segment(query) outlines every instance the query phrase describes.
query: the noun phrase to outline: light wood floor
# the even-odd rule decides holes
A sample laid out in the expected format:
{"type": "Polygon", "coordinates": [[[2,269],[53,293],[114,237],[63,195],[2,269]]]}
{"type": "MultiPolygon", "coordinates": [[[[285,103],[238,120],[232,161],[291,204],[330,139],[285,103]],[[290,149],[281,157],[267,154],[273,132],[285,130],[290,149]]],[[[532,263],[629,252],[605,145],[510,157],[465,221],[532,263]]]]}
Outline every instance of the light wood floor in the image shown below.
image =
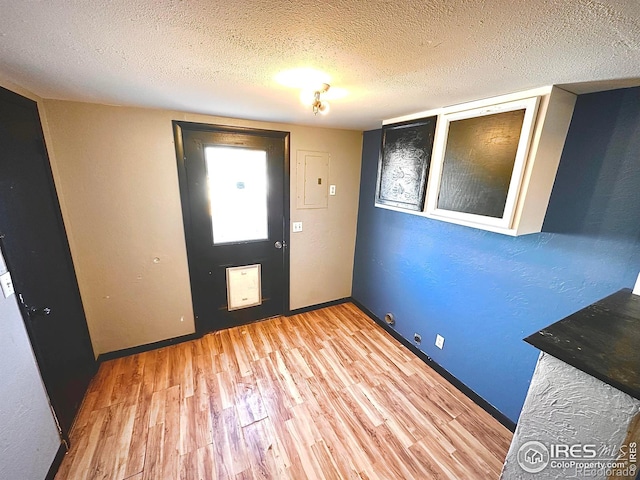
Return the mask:
{"type": "Polygon", "coordinates": [[[55,480],[72,479],[156,480],[169,479],[422,479],[497,479],[512,436],[510,432],[448,383],[350,303],[287,318],[282,317],[206,335],[202,339],[103,363],[89,390],[71,434],[72,447],[62,464],[55,480]]]}

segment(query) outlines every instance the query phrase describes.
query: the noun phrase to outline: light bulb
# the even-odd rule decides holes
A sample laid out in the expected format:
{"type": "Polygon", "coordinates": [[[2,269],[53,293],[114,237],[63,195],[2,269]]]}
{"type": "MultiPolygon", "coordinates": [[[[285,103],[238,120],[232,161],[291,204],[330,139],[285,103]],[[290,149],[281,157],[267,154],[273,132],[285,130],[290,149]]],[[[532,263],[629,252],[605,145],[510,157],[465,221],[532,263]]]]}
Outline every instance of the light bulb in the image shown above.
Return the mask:
{"type": "Polygon", "coordinates": [[[325,101],[321,101],[318,107],[318,111],[323,115],[325,115],[329,113],[330,107],[329,103],[325,101]]]}

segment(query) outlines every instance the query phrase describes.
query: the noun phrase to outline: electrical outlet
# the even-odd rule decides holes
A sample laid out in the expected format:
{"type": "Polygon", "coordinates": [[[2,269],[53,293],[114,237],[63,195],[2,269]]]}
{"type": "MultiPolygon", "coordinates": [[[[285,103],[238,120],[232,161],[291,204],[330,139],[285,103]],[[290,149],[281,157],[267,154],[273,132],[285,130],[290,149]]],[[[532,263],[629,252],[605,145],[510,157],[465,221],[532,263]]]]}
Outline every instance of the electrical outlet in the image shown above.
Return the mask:
{"type": "Polygon", "coordinates": [[[445,338],[438,334],[436,336],[435,344],[439,349],[443,349],[445,338]]]}
{"type": "Polygon", "coordinates": [[[633,294],[638,295],[640,295],[640,273],[639,273],[633,290],[633,294]]]}
{"type": "Polygon", "coordinates": [[[421,335],[417,333],[415,333],[414,336],[414,341],[417,345],[421,344],[421,335]]]}
{"type": "Polygon", "coordinates": [[[15,292],[13,284],[10,273],[6,272],[0,276],[0,282],[3,293],[5,298],[7,298],[15,292]]]}
{"type": "Polygon", "coordinates": [[[302,226],[302,222],[293,222],[292,229],[294,233],[301,232],[302,232],[303,228],[302,226]]]}
{"type": "Polygon", "coordinates": [[[336,195],[336,185],[330,185],[329,191],[329,195],[334,196],[336,195]]]}

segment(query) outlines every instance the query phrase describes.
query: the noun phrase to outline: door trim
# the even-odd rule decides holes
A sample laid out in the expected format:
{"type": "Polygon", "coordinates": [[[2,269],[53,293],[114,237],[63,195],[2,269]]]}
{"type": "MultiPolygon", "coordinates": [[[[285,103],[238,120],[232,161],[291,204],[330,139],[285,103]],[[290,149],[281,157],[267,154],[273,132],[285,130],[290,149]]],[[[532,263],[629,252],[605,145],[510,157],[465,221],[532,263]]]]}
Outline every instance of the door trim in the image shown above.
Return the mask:
{"type": "Polygon", "coordinates": [[[287,245],[283,257],[283,268],[284,278],[282,314],[286,316],[290,314],[290,195],[290,132],[241,127],[172,120],[176,155],[180,195],[190,281],[190,289],[192,296],[192,304],[194,311],[196,334],[201,335],[208,333],[204,324],[196,315],[193,300],[194,293],[191,278],[195,276],[195,271],[194,259],[189,254],[189,250],[193,251],[193,242],[191,226],[192,220],[190,203],[187,195],[188,189],[188,174],[185,164],[185,157],[183,141],[183,131],[191,131],[221,133],[233,133],[263,137],[280,138],[284,140],[283,197],[283,238],[287,245]]]}

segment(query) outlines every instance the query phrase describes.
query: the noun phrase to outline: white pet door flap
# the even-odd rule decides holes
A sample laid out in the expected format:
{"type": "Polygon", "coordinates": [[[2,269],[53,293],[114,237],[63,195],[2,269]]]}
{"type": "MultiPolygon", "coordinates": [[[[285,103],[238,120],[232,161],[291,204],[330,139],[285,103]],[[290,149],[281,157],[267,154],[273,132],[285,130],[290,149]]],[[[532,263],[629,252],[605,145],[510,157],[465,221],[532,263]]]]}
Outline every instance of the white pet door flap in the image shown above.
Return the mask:
{"type": "Polygon", "coordinates": [[[261,264],[244,266],[232,267],[226,268],[227,292],[228,311],[229,311],[261,305],[262,301],[261,292],[261,264]]]}

